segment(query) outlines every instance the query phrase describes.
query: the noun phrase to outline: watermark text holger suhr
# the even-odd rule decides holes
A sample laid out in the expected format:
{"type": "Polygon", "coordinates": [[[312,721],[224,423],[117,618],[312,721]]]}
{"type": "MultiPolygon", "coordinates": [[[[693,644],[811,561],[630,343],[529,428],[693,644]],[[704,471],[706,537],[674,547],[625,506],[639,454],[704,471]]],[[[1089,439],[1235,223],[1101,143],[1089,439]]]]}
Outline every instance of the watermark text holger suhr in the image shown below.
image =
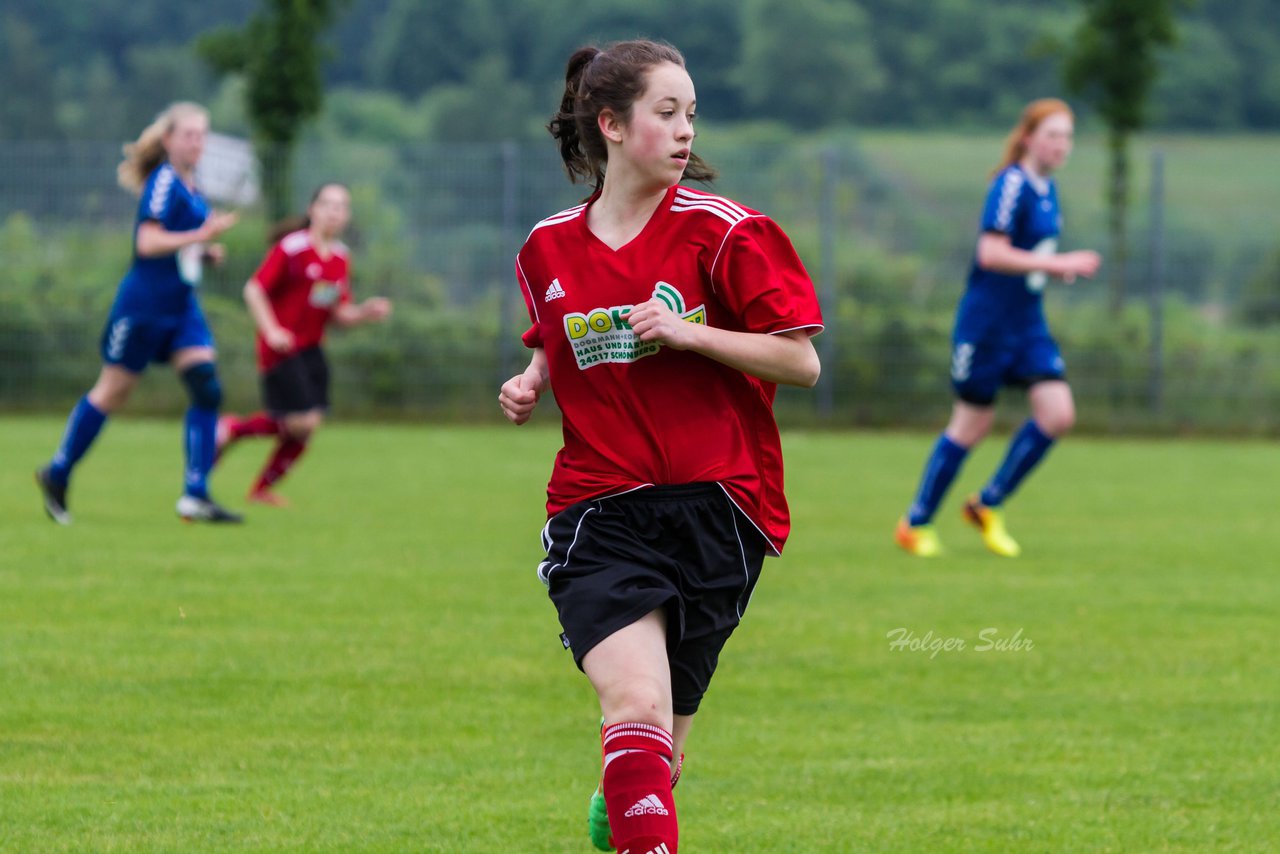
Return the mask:
{"type": "Polygon", "coordinates": [[[1034,640],[1025,636],[1020,626],[1013,634],[1002,633],[998,627],[985,627],[978,632],[976,642],[971,645],[964,637],[935,635],[932,628],[920,636],[906,627],[898,627],[886,632],[891,652],[927,653],[930,659],[936,658],[939,654],[970,651],[979,653],[992,652],[1027,652],[1034,649],[1034,640]]]}

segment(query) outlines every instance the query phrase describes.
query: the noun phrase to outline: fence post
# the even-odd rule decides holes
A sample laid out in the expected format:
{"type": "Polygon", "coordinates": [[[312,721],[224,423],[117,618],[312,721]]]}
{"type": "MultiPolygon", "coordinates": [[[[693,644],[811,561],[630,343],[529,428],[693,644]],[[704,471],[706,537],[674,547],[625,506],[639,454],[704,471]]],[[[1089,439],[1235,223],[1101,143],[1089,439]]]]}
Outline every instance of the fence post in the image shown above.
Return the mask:
{"type": "Polygon", "coordinates": [[[1164,210],[1164,154],[1158,149],[1152,152],[1152,168],[1150,198],[1149,266],[1150,272],[1149,289],[1150,335],[1148,391],[1148,405],[1151,412],[1156,415],[1161,411],[1163,399],[1163,308],[1165,271],[1163,214],[1164,210]]]}
{"type": "Polygon", "coordinates": [[[502,249],[499,265],[503,265],[498,276],[499,288],[498,301],[498,371],[497,384],[501,385],[511,374],[512,369],[514,344],[511,326],[513,310],[513,290],[505,285],[512,279],[513,260],[516,252],[515,239],[518,213],[519,151],[517,144],[510,139],[501,143],[502,181],[501,243],[502,249]]]}
{"type": "Polygon", "coordinates": [[[833,416],[835,389],[835,332],[834,325],[836,305],[835,292],[835,231],[834,196],[838,170],[838,151],[833,147],[828,147],[821,152],[820,232],[821,236],[819,298],[824,315],[825,329],[817,342],[822,368],[816,396],[817,415],[827,421],[833,416]]]}

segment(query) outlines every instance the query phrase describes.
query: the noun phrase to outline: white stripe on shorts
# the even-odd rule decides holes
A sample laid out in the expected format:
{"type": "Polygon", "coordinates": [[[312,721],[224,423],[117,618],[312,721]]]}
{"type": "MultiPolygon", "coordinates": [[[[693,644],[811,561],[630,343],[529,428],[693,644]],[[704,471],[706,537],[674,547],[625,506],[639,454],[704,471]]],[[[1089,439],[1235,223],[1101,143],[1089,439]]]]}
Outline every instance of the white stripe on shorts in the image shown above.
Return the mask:
{"type": "MultiPolygon", "coordinates": [[[[549,586],[551,573],[556,569],[566,565],[579,536],[581,527],[587,516],[598,508],[593,506],[586,509],[575,527],[573,540],[566,551],[564,563],[549,564],[547,560],[542,561],[537,568],[537,574],[543,584],[549,586]]],[[[554,518],[543,528],[543,540],[549,556],[553,543],[549,531],[550,525],[554,518]]]]}

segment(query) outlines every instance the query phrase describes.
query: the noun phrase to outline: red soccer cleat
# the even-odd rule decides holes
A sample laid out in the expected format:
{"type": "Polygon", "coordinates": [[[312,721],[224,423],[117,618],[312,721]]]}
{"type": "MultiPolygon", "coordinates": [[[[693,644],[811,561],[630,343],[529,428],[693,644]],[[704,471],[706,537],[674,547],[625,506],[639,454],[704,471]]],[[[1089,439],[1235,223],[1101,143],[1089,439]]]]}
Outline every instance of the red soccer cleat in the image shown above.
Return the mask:
{"type": "Polygon", "coordinates": [[[289,501],[282,496],[274,492],[267,488],[262,488],[249,491],[247,497],[247,502],[261,504],[280,508],[287,508],[291,506],[289,501]]]}

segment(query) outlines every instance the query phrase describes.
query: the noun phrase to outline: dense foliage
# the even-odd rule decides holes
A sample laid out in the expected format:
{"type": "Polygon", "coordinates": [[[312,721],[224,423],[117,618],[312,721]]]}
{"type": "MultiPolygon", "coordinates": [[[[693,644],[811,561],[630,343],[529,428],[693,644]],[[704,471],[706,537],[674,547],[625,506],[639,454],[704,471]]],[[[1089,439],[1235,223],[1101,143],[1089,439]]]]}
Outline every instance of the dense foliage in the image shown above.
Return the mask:
{"type": "MultiPolygon", "coordinates": [[[[600,0],[587,4],[567,0],[351,0],[326,32],[326,88],[353,93],[361,108],[345,118],[344,132],[377,136],[390,122],[393,132],[439,140],[494,140],[531,135],[554,97],[568,53],[581,42],[646,35],[671,40],[686,52],[701,94],[701,114],[714,121],[779,120],[803,128],[849,124],[926,127],[1004,124],[1028,98],[1059,92],[1063,59],[1083,14],[1083,6],[1040,0],[995,4],[972,0],[652,0],[600,0]]],[[[195,39],[213,29],[243,27],[261,7],[259,0],[224,0],[216,4],[176,4],[162,0],[8,0],[0,14],[0,76],[7,92],[0,106],[0,139],[122,139],[135,132],[167,101],[182,97],[226,104],[218,123],[233,123],[240,99],[195,56],[195,39]]],[[[1150,125],[1159,128],[1280,128],[1280,37],[1271,0],[1201,0],[1178,10],[1179,43],[1159,51],[1159,75],[1150,106],[1150,125]]]]}
{"type": "Polygon", "coordinates": [[[264,172],[268,211],[276,219],[287,216],[292,194],[291,172],[293,149],[307,121],[322,111],[324,88],[320,57],[320,39],[335,15],[335,0],[267,0],[244,28],[222,26],[201,36],[196,43],[197,53],[220,74],[242,74],[246,82],[245,102],[264,172]]]}
{"type": "Polygon", "coordinates": [[[1084,94],[1097,109],[1107,127],[1110,158],[1108,186],[1110,246],[1108,276],[1111,288],[1113,310],[1119,310],[1123,303],[1127,263],[1127,209],[1129,200],[1128,147],[1130,136],[1145,125],[1151,91],[1158,77],[1157,51],[1175,41],[1174,0],[1083,0],[1086,14],[1067,51],[1064,73],[1066,85],[1073,94],[1084,94]]]}
{"type": "MultiPolygon", "coordinates": [[[[818,391],[782,390],[779,403],[788,423],[937,426],[949,407],[947,369],[952,318],[970,253],[985,168],[999,146],[996,136],[928,144],[929,134],[871,145],[837,137],[748,145],[742,133],[715,129],[703,150],[724,175],[716,189],[774,216],[792,237],[822,296],[827,331],[816,340],[825,366],[818,391]],[[937,175],[928,167],[946,152],[954,166],[937,175]]],[[[582,195],[563,176],[550,145],[355,145],[348,143],[305,144],[299,151],[299,184],[308,188],[321,176],[341,174],[353,187],[357,225],[352,241],[357,295],[389,295],[397,307],[388,325],[332,335],[336,411],[383,417],[496,418],[495,389],[527,359],[518,338],[528,316],[513,281],[511,259],[531,224],[582,195]]],[[[1065,352],[1086,431],[1274,432],[1280,397],[1280,338],[1275,333],[1276,262],[1268,256],[1272,231],[1238,226],[1260,204],[1219,174],[1188,184],[1186,174],[1207,172],[1206,162],[1245,164],[1243,183],[1273,186],[1251,176],[1268,160],[1267,141],[1199,141],[1169,152],[1179,169],[1169,199],[1204,196],[1209,186],[1226,200],[1212,207],[1179,206],[1166,212],[1168,269],[1160,372],[1152,372],[1152,325],[1144,305],[1133,299],[1119,316],[1107,312],[1098,287],[1055,288],[1047,298],[1051,325],[1065,352]],[[1249,309],[1250,324],[1233,323],[1231,305],[1249,309]],[[1210,149],[1196,161],[1186,149],[1210,149]]],[[[112,187],[113,146],[100,144],[100,157],[85,161],[74,199],[70,187],[37,195],[85,205],[82,214],[0,209],[0,257],[6,258],[6,284],[0,291],[0,409],[62,409],[90,383],[99,366],[98,339],[117,282],[128,263],[128,196],[112,187]],[[89,209],[96,196],[122,203],[113,213],[89,209]]],[[[226,237],[227,263],[205,277],[202,301],[218,339],[224,385],[233,408],[257,402],[252,326],[239,293],[264,253],[265,219],[253,210],[226,237]]],[[[1063,182],[1071,247],[1095,246],[1106,224],[1094,192],[1104,161],[1101,143],[1087,140],[1063,182]]],[[[158,366],[131,403],[131,411],[175,411],[185,404],[181,387],[158,366]]],[[[1133,264],[1132,294],[1146,293],[1146,264],[1133,264]]],[[[1004,417],[1019,417],[1021,406],[1003,407],[1004,417]]]]}

